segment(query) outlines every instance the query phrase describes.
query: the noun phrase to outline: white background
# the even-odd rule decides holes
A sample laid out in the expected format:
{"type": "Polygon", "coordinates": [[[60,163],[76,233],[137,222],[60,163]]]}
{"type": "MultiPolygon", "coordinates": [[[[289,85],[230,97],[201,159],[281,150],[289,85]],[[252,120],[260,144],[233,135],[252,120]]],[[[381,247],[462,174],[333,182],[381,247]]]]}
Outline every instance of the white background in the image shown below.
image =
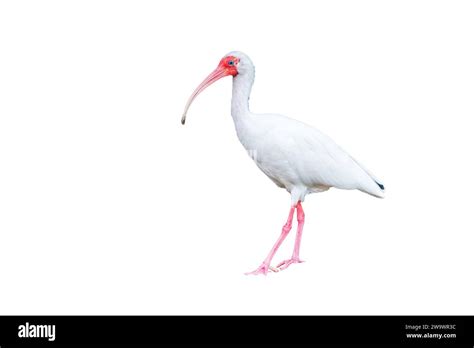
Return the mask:
{"type": "MultiPolygon", "coordinates": [[[[474,3],[467,1],[198,1],[2,1],[0,12],[0,314],[474,314],[473,185],[474,3]],[[332,191],[307,197],[304,205],[307,217],[301,253],[306,262],[267,277],[243,276],[259,265],[279,235],[289,209],[289,195],[262,175],[237,140],[230,115],[231,77],[221,80],[203,93],[191,108],[185,128],[179,121],[189,94],[216,65],[223,55],[232,50],[243,50],[256,64],[256,81],[250,102],[253,112],[278,112],[314,125],[331,137],[384,181],[388,193],[384,201],[356,191],[332,191]]],[[[275,258],[275,263],[290,256],[294,238],[294,230],[275,258]]]]}

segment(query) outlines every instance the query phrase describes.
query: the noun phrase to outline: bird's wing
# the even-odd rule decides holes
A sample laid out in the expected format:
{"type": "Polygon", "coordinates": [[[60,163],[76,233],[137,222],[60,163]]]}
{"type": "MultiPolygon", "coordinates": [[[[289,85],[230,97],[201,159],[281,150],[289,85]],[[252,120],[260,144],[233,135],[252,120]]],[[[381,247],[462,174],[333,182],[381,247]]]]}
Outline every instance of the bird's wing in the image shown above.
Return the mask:
{"type": "Polygon", "coordinates": [[[335,187],[343,189],[358,189],[369,194],[379,197],[383,197],[383,193],[384,187],[372,174],[356,161],[330,138],[318,130],[297,120],[288,119],[280,122],[282,127],[276,127],[274,136],[287,138],[276,143],[282,144],[280,151],[282,151],[298,179],[307,187],[335,187]]]}

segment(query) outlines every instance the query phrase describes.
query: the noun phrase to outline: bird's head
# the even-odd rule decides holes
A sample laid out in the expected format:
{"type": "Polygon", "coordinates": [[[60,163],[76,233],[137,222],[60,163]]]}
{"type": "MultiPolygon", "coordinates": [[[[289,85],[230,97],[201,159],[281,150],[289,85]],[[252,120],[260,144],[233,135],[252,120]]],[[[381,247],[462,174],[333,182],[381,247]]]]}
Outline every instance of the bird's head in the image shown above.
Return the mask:
{"type": "Polygon", "coordinates": [[[183,125],[185,124],[186,116],[188,110],[193,101],[202,91],[215,82],[220,79],[227,76],[231,76],[235,77],[240,74],[244,74],[254,69],[253,65],[249,57],[243,53],[237,51],[233,51],[224,56],[220,61],[216,69],[204,79],[202,83],[198,86],[190,97],[186,105],[181,121],[183,125]]]}

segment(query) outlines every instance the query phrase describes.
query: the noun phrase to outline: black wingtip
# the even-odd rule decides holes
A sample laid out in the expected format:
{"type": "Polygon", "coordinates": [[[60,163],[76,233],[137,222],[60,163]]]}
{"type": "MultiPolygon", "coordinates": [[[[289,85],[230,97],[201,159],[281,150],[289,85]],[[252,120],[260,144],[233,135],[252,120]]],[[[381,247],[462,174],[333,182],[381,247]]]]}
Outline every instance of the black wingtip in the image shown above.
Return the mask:
{"type": "Polygon", "coordinates": [[[376,183],[383,192],[385,190],[384,185],[377,182],[376,183]]]}

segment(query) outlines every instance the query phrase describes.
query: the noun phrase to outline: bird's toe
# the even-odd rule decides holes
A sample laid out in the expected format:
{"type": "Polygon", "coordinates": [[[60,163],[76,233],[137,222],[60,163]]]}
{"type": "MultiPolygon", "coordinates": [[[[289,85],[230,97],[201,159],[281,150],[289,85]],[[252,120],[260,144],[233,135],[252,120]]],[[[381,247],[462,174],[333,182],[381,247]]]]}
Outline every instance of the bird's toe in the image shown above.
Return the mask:
{"type": "Polygon", "coordinates": [[[270,265],[263,263],[265,264],[260,265],[256,270],[249,272],[245,273],[245,275],[258,275],[260,274],[267,275],[269,270],[274,272],[278,272],[279,270],[276,268],[270,266],[270,265]]]}
{"type": "Polygon", "coordinates": [[[281,262],[277,265],[277,268],[281,271],[287,268],[292,264],[296,263],[300,263],[305,262],[299,259],[292,259],[294,258],[286,260],[285,260],[281,262]]]}

